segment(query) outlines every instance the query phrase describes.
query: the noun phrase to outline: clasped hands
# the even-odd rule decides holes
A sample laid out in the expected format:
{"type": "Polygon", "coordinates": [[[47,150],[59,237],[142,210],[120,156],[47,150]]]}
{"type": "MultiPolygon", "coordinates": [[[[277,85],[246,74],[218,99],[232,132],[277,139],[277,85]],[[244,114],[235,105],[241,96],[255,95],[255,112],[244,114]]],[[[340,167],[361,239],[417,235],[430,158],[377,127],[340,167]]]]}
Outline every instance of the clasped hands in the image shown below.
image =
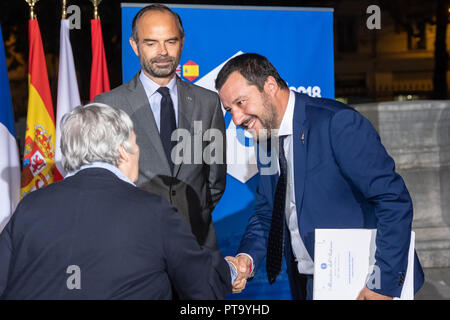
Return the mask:
{"type": "MultiPolygon", "coordinates": [[[[240,293],[245,289],[248,277],[249,277],[251,272],[252,262],[250,258],[246,255],[239,255],[235,257],[228,256],[224,258],[232,264],[238,273],[238,275],[232,285],[232,293],[240,293]]],[[[374,292],[366,287],[364,287],[357,298],[357,300],[390,300],[393,298],[386,296],[382,295],[374,292]]]]}
{"type": "Polygon", "coordinates": [[[238,293],[242,292],[245,288],[247,280],[250,275],[252,262],[248,256],[244,255],[239,255],[235,257],[228,256],[224,258],[233,265],[237,271],[238,275],[232,285],[232,293],[238,293]]]}

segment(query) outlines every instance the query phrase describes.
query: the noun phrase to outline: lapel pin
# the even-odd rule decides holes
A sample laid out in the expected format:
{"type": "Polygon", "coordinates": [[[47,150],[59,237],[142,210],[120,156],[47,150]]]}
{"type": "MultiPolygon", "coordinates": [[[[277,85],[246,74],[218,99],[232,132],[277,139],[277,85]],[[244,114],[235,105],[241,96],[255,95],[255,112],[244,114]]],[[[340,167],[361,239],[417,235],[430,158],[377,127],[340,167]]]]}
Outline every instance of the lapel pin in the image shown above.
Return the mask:
{"type": "Polygon", "coordinates": [[[301,138],[302,144],[306,143],[305,142],[305,137],[304,133],[302,133],[301,138]]]}

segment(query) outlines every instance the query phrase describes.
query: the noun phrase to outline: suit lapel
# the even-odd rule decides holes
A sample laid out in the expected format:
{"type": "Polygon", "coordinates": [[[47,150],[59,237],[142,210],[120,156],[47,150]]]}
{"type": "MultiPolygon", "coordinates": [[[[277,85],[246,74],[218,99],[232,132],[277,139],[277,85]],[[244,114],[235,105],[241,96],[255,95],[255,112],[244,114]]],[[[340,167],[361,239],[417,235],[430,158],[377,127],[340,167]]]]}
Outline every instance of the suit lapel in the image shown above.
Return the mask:
{"type": "Polygon", "coordinates": [[[154,148],[156,152],[153,156],[157,164],[155,165],[166,168],[167,172],[171,175],[170,171],[170,167],[166,158],[155,119],[151,110],[148,98],[144,88],[139,78],[139,71],[128,84],[128,88],[131,92],[131,94],[127,95],[127,99],[133,114],[138,115],[134,117],[136,127],[142,128],[148,137],[148,140],[154,148]]]}
{"type": "Polygon", "coordinates": [[[177,77],[178,102],[178,128],[182,128],[186,129],[190,131],[192,124],[192,117],[194,109],[194,97],[191,93],[189,88],[184,81],[177,77]]]}
{"type": "Polygon", "coordinates": [[[295,190],[297,213],[298,219],[302,211],[302,204],[304,192],[307,155],[307,145],[309,129],[309,124],[306,118],[305,105],[304,96],[297,94],[295,96],[295,104],[293,124],[293,134],[294,166],[295,190]]]}
{"type": "MultiPolygon", "coordinates": [[[[176,81],[177,85],[178,97],[178,128],[188,130],[192,134],[191,130],[192,124],[192,119],[194,108],[194,97],[191,93],[189,88],[186,83],[177,77],[176,81]]],[[[174,176],[177,176],[180,170],[181,164],[176,164],[174,167],[174,176]]],[[[193,143],[193,136],[191,136],[191,143],[193,143]]],[[[186,146],[190,148],[192,146],[186,146]]]]}

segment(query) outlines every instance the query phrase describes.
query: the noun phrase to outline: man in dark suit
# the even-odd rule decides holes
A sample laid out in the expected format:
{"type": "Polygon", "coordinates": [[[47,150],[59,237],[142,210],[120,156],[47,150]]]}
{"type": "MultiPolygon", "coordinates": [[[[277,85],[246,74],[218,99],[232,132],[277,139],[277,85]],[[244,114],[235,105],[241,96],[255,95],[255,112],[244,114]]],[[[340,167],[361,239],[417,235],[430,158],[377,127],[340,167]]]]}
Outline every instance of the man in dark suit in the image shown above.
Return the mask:
{"type": "MultiPolygon", "coordinates": [[[[258,161],[260,181],[255,200],[255,209],[240,244],[237,258],[238,269],[248,275],[253,274],[266,255],[269,282],[273,283],[281,270],[282,255],[285,255],[293,299],[312,299],[314,260],[314,233],[316,228],[377,228],[375,264],[380,270],[380,287],[369,289],[370,284],[362,289],[358,299],[387,299],[400,296],[407,267],[413,212],[411,199],[403,180],[395,171],[394,161],[386,152],[377,133],[368,120],[347,105],[328,99],[314,98],[291,91],[273,66],[265,57],[255,54],[243,54],[228,61],[218,75],[216,85],[225,109],[232,114],[233,121],[245,129],[251,131],[259,142],[258,156],[268,156],[261,150],[265,146],[270,156],[275,156],[275,170],[271,170],[272,163],[258,161]]],[[[414,272],[415,292],[420,288],[424,280],[423,273],[416,255],[414,272]]],[[[246,279],[234,283],[234,292],[239,292],[245,287],[246,279]]]]}
{"type": "Polygon", "coordinates": [[[16,211],[0,236],[0,297],[4,299],[171,299],[173,287],[181,299],[223,299],[231,287],[230,268],[219,252],[201,248],[185,223],[171,205],[162,197],[137,188],[133,183],[138,177],[139,149],[131,120],[125,112],[105,105],[91,104],[74,110],[63,118],[61,144],[64,168],[69,174],[64,180],[29,194],[20,203],[16,211]]]}
{"type": "Polygon", "coordinates": [[[180,58],[184,41],[184,31],[179,16],[164,5],[151,5],[140,10],[135,17],[132,25],[133,33],[129,41],[140,61],[142,69],[131,81],[120,86],[109,92],[97,96],[94,101],[122,108],[133,120],[141,153],[139,168],[138,187],[161,195],[177,208],[182,217],[188,222],[199,243],[211,248],[217,248],[217,240],[211,214],[224,192],[226,180],[225,145],[225,125],[219,98],[216,93],[186,82],[175,75],[180,58]],[[170,140],[172,133],[177,128],[179,133],[187,132],[189,136],[178,144],[184,148],[182,163],[174,158],[180,154],[174,145],[178,142],[170,140]],[[214,159],[209,159],[208,149],[211,129],[217,133],[214,140],[215,148],[214,159]],[[199,145],[194,144],[200,140],[199,145]]]}

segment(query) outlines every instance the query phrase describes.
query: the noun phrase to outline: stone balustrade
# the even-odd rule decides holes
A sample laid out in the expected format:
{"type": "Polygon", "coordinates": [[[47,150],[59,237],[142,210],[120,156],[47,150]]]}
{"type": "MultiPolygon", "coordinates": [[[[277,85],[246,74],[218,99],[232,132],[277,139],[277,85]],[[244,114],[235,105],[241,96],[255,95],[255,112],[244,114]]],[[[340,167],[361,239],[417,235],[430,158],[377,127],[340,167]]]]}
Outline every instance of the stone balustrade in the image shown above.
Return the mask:
{"type": "Polygon", "coordinates": [[[352,106],[369,119],[378,132],[384,145],[389,153],[395,160],[397,172],[403,177],[413,200],[414,212],[413,229],[416,233],[416,249],[423,267],[450,267],[450,101],[437,101],[386,102],[356,105],[352,106]]]}

